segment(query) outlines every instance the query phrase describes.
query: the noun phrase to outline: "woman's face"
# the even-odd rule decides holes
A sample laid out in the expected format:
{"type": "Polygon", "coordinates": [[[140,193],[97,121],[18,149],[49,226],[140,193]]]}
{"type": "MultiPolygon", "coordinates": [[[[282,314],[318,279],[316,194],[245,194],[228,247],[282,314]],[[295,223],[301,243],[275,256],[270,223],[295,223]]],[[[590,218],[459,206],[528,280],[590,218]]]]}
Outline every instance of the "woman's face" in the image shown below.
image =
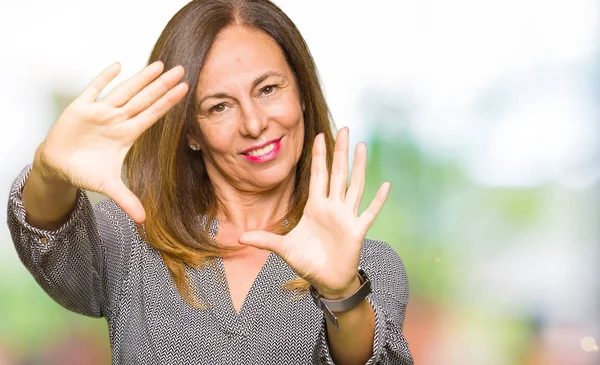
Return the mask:
{"type": "Polygon", "coordinates": [[[303,111],[295,78],[278,44],[265,33],[239,26],[233,26],[222,30],[212,47],[200,74],[196,92],[197,118],[201,133],[201,138],[190,137],[190,143],[198,143],[203,152],[205,165],[212,182],[218,187],[225,182],[241,191],[256,192],[268,190],[294,177],[295,168],[303,149],[304,131],[303,111]]]}

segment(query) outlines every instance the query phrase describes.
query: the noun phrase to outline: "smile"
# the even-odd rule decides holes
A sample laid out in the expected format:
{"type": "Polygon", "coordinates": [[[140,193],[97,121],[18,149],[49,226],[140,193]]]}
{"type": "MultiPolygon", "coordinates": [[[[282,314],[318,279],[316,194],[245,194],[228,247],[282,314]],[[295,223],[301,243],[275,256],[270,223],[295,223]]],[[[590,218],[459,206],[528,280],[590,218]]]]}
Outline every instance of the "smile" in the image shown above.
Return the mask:
{"type": "Polygon", "coordinates": [[[253,149],[242,154],[248,161],[255,163],[262,163],[267,162],[273,160],[277,156],[281,149],[281,138],[277,140],[270,143],[259,148],[253,149]]]}
{"type": "Polygon", "coordinates": [[[271,151],[275,148],[276,144],[276,142],[275,142],[268,144],[268,145],[261,148],[256,149],[249,152],[248,155],[251,156],[255,157],[263,155],[271,151]]]}

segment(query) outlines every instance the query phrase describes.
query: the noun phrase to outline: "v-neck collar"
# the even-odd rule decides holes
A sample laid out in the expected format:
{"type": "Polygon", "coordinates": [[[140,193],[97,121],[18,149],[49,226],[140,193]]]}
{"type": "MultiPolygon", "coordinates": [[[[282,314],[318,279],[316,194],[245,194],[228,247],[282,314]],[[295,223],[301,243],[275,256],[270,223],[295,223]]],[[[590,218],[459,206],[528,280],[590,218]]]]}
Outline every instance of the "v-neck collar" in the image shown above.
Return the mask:
{"type": "Polygon", "coordinates": [[[278,285],[276,272],[278,256],[271,251],[265,263],[260,270],[245,298],[239,313],[234,308],[223,262],[221,257],[215,257],[212,265],[211,265],[214,287],[208,288],[207,296],[212,306],[211,310],[225,333],[243,335],[247,335],[252,328],[254,319],[261,318],[265,307],[264,303],[270,296],[271,291],[278,285]]]}
{"type": "MultiPolygon", "coordinates": [[[[253,321],[261,318],[266,306],[264,301],[268,300],[273,289],[281,285],[279,275],[286,264],[276,253],[270,252],[266,261],[261,268],[245,298],[239,313],[235,310],[229,288],[225,269],[222,258],[218,256],[214,257],[208,267],[212,277],[211,285],[206,288],[205,296],[208,300],[211,311],[224,333],[228,335],[234,334],[247,336],[253,325],[253,321]]],[[[214,217],[209,227],[209,234],[214,240],[220,223],[214,217]]],[[[207,224],[207,216],[203,215],[200,220],[202,225],[207,224]]]]}

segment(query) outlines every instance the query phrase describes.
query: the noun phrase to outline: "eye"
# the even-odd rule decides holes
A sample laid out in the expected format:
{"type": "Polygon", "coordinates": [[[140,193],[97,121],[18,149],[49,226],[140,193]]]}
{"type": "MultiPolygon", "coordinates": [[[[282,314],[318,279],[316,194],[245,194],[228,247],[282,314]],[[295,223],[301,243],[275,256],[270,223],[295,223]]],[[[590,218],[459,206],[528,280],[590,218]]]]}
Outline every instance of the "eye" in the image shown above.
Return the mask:
{"type": "Polygon", "coordinates": [[[266,95],[268,95],[273,94],[277,87],[276,85],[270,85],[263,87],[261,90],[261,94],[266,95]]]}
{"type": "Polygon", "coordinates": [[[212,113],[221,113],[225,111],[226,107],[226,106],[223,102],[212,107],[209,111],[212,113]]]}

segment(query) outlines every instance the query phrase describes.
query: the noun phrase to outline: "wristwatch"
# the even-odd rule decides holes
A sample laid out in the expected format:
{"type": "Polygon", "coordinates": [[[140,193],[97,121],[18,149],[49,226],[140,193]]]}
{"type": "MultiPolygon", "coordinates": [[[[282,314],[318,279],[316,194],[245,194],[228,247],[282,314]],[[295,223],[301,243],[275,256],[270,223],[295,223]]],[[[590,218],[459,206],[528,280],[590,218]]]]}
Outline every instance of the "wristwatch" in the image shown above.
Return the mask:
{"type": "Polygon", "coordinates": [[[359,289],[351,295],[345,298],[337,300],[329,300],[320,296],[312,286],[310,286],[310,293],[315,303],[324,313],[327,318],[333,323],[336,328],[339,328],[337,318],[332,312],[342,312],[353,308],[362,301],[372,292],[371,283],[365,271],[359,267],[357,274],[361,283],[361,285],[359,289]]]}

